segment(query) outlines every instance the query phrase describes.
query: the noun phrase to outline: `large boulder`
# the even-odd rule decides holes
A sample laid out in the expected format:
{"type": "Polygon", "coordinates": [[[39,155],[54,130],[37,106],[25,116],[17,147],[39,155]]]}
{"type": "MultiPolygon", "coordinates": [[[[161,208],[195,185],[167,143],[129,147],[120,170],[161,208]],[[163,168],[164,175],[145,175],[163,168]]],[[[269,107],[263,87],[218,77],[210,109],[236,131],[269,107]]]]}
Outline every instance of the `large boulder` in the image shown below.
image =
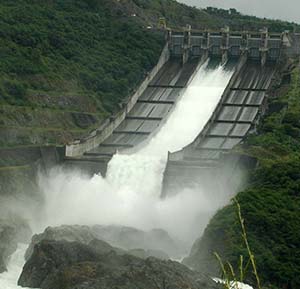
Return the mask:
{"type": "Polygon", "coordinates": [[[31,243],[25,255],[27,261],[33,252],[34,245],[43,240],[54,240],[58,241],[62,240],[71,242],[74,241],[84,244],[89,244],[92,240],[96,239],[105,241],[113,246],[132,251],[132,254],[140,257],[144,256],[146,258],[150,256],[156,257],[162,259],[168,259],[169,256],[176,257],[183,255],[179,242],[174,241],[165,231],[158,229],[152,230],[148,232],[129,227],[115,226],[102,226],[98,225],[93,227],[75,225],[71,226],[64,225],[57,227],[49,227],[42,233],[33,236],[31,243]]]}
{"type": "MultiPolygon", "coordinates": [[[[195,289],[216,288],[213,282],[197,273],[192,271],[183,265],[177,262],[160,260],[152,257],[146,259],[142,259],[131,255],[121,254],[111,249],[110,245],[102,241],[96,247],[94,243],[93,246],[76,242],[42,240],[34,246],[33,252],[31,256],[24,266],[23,271],[19,279],[18,284],[25,287],[48,289],[156,289],[160,288],[179,289],[195,289]]],[[[93,240],[89,243],[99,242],[99,240],[93,240]]]]}
{"type": "Polygon", "coordinates": [[[97,225],[92,227],[93,230],[97,238],[104,240],[112,245],[126,249],[131,250],[139,248],[148,251],[157,252],[164,252],[168,255],[174,258],[179,258],[183,256],[185,252],[184,251],[183,246],[180,242],[173,239],[170,236],[167,232],[161,229],[154,229],[149,231],[145,231],[130,227],[122,226],[103,226],[97,225]]]}
{"type": "Polygon", "coordinates": [[[63,240],[71,242],[74,241],[82,243],[87,244],[91,241],[96,238],[95,234],[93,232],[90,227],[86,226],[72,225],[73,226],[64,225],[57,227],[47,227],[42,234],[36,234],[32,237],[31,242],[25,254],[25,259],[28,260],[32,253],[35,245],[36,244],[43,240],[54,240],[56,241],[63,240]]]}

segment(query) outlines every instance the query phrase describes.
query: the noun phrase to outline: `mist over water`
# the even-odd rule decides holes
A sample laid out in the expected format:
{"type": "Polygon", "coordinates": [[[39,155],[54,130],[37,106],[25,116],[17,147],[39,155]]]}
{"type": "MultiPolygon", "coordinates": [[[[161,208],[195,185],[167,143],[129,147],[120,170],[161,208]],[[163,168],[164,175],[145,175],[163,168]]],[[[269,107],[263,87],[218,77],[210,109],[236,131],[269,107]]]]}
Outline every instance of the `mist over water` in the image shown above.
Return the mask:
{"type": "MultiPolygon", "coordinates": [[[[168,151],[176,151],[193,141],[204,126],[214,110],[222,94],[232,75],[233,71],[226,70],[223,66],[218,66],[212,69],[207,61],[199,70],[166,122],[153,138],[134,152],[118,153],[113,157],[108,166],[107,176],[95,175],[92,178],[79,171],[66,171],[61,168],[54,168],[48,176],[40,175],[39,180],[41,191],[45,198],[44,208],[40,208],[39,217],[33,218],[32,227],[35,232],[43,231],[47,226],[54,226],[63,224],[102,225],[119,225],[130,226],[145,230],[156,228],[166,229],[172,237],[182,241],[187,249],[202,232],[210,217],[220,205],[228,201],[228,195],[221,199],[210,193],[199,191],[184,190],[179,194],[164,199],[160,198],[163,175],[166,164],[168,151]]],[[[9,266],[9,272],[0,275],[0,288],[11,289],[20,288],[16,285],[22,265],[22,258],[25,248],[21,247],[13,256],[9,266]]]]}
{"type": "Polygon", "coordinates": [[[176,151],[193,141],[206,123],[214,110],[233,72],[226,70],[221,66],[210,68],[209,61],[199,69],[199,70],[167,121],[154,137],[137,151],[116,154],[109,163],[106,178],[99,175],[89,178],[78,172],[64,172],[59,169],[54,170],[49,177],[41,176],[40,184],[46,198],[45,217],[40,225],[42,230],[47,225],[74,224],[84,224],[88,225],[99,224],[109,225],[113,224],[131,226],[146,230],[154,228],[161,228],[166,230],[173,236],[189,244],[198,236],[203,228],[195,224],[199,215],[209,217],[218,205],[212,195],[205,192],[185,190],[179,194],[165,199],[160,198],[163,175],[166,164],[168,151],[176,151]]]}

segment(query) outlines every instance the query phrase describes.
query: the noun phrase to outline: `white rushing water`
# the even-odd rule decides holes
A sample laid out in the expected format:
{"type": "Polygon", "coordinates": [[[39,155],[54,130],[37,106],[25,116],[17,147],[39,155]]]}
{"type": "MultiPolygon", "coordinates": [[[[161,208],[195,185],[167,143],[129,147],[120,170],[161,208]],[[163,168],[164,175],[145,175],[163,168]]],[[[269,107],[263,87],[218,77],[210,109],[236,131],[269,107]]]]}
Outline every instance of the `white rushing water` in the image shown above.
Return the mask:
{"type": "MultiPolygon", "coordinates": [[[[229,283],[231,289],[253,289],[253,287],[249,285],[239,282],[235,281],[231,281],[230,284],[229,283]]],[[[226,284],[226,281],[218,278],[213,278],[213,279],[216,283],[225,284],[226,284]]]]}
{"type": "Polygon", "coordinates": [[[70,172],[68,173],[57,170],[53,171],[51,176],[40,180],[46,197],[46,224],[54,225],[67,224],[111,224],[132,226],[145,230],[155,228],[161,228],[166,230],[172,235],[184,241],[192,240],[199,236],[200,232],[192,228],[195,217],[204,211],[212,211],[216,209],[214,204],[216,200],[211,199],[203,192],[187,191],[181,194],[162,200],[160,196],[163,174],[167,159],[167,152],[178,150],[193,141],[204,126],[214,110],[233,72],[226,70],[221,66],[214,69],[208,69],[208,62],[200,68],[181,99],[176,106],[167,121],[155,136],[138,151],[131,154],[116,154],[109,163],[106,179],[97,174],[91,179],[79,173],[70,172]]]}
{"type": "MultiPolygon", "coordinates": [[[[207,64],[201,67],[167,121],[153,139],[137,152],[130,154],[116,154],[109,163],[106,179],[97,174],[91,179],[79,173],[71,172],[67,173],[55,170],[50,177],[41,179],[41,185],[46,197],[46,224],[54,225],[67,224],[109,224],[126,225],[144,229],[149,229],[158,227],[165,229],[180,239],[188,239],[195,238],[199,235],[199,231],[192,230],[191,226],[197,214],[207,210],[214,210],[214,201],[206,197],[204,192],[197,192],[189,191],[164,200],[159,199],[161,189],[163,174],[167,158],[167,152],[178,150],[193,141],[206,123],[216,106],[232,74],[221,66],[215,69],[208,69],[207,64]],[[194,235],[190,236],[193,231],[194,235]]],[[[42,228],[46,225],[42,223],[42,228]]]]}
{"type": "MultiPolygon", "coordinates": [[[[200,234],[202,229],[195,221],[198,215],[207,212],[207,220],[216,209],[215,200],[203,192],[186,191],[163,200],[159,198],[162,182],[163,173],[166,163],[168,151],[176,151],[193,141],[208,120],[216,106],[233,72],[224,70],[222,66],[208,70],[206,62],[199,70],[167,121],[154,138],[138,151],[131,154],[116,154],[109,164],[106,179],[99,175],[90,178],[77,171],[67,172],[60,169],[54,169],[48,177],[40,176],[40,187],[45,196],[45,207],[38,221],[34,220],[35,231],[42,231],[47,225],[78,224],[90,225],[97,224],[109,225],[111,224],[131,226],[146,230],[154,228],[161,228],[166,230],[174,237],[180,239],[188,244],[200,234]]],[[[0,275],[0,289],[18,289],[16,283],[22,268],[24,248],[19,248],[12,258],[10,263],[8,272],[0,275]]]]}
{"type": "Polygon", "coordinates": [[[22,270],[24,263],[24,255],[28,245],[24,244],[19,244],[18,248],[14,254],[11,257],[10,261],[8,265],[8,271],[1,274],[0,275],[0,288],[3,289],[14,289],[23,288],[18,286],[17,285],[17,281],[22,271],[22,270]]]}

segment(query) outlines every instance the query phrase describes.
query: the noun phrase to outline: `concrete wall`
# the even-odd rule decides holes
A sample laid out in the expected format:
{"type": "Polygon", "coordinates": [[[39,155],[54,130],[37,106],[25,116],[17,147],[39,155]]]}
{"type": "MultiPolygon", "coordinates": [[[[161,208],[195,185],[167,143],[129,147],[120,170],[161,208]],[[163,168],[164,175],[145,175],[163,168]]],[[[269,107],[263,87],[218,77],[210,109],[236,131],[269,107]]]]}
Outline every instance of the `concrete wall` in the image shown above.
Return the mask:
{"type": "Polygon", "coordinates": [[[280,56],[280,52],[283,41],[281,37],[285,34],[270,33],[266,30],[259,31],[255,33],[241,32],[235,32],[231,33],[228,29],[222,29],[219,31],[213,32],[201,31],[194,32],[192,29],[186,36],[184,32],[173,34],[170,31],[170,40],[169,38],[171,54],[178,57],[183,54],[186,61],[187,55],[200,56],[207,50],[211,56],[217,56],[221,57],[226,61],[227,57],[239,57],[244,51],[248,51],[249,58],[258,59],[262,59],[264,64],[266,60],[266,55],[271,60],[277,60],[280,56]]]}
{"type": "Polygon", "coordinates": [[[87,151],[94,149],[108,137],[112,134],[113,130],[117,128],[126,117],[136,103],[139,98],[153,79],[157,73],[162,67],[170,58],[170,54],[168,45],[166,45],[163,50],[159,60],[157,64],[148,75],[136,91],[130,98],[123,110],[105,122],[103,126],[98,129],[90,134],[90,136],[84,139],[70,144],[66,146],[66,157],[74,157],[79,156],[83,154],[87,151]]]}
{"type": "Polygon", "coordinates": [[[286,37],[286,41],[288,42],[286,50],[287,55],[291,57],[296,57],[300,55],[300,33],[296,33],[289,35],[289,37],[286,37]]]}

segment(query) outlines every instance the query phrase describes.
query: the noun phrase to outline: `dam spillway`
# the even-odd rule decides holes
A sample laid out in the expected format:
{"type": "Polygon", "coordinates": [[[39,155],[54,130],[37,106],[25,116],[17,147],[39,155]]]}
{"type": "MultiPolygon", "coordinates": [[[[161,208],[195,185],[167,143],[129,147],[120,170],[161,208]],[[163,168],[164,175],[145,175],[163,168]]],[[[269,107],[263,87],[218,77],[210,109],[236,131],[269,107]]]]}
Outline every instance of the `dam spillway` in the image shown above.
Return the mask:
{"type": "Polygon", "coordinates": [[[161,198],[161,192],[163,176],[167,161],[168,151],[175,151],[189,144],[198,134],[217,105],[222,94],[233,73],[234,64],[221,65],[213,60],[204,63],[199,69],[175,107],[159,130],[149,140],[133,150],[120,151],[114,155],[108,163],[106,175],[95,174],[92,178],[71,170],[70,174],[63,171],[53,171],[49,178],[42,180],[46,202],[46,225],[73,224],[93,224],[99,222],[106,224],[112,224],[123,225],[146,229],[163,228],[180,239],[189,242],[195,238],[198,233],[191,226],[186,227],[183,223],[190,223],[201,211],[214,210],[217,203],[213,195],[208,196],[197,191],[186,192],[178,198],[176,196],[166,201],[161,198]],[[177,221],[182,223],[182,231],[178,234],[178,223],[174,223],[174,215],[180,212],[186,216],[177,221]],[[205,209],[201,204],[209,204],[205,209]],[[195,204],[194,209],[190,207],[195,204]],[[76,207],[76,214],[73,213],[76,207]],[[202,104],[205,99],[205,105],[202,104]]]}
{"type": "MultiPolygon", "coordinates": [[[[107,165],[109,161],[117,151],[128,149],[132,149],[151,137],[165,121],[178,102],[185,91],[189,83],[207,58],[208,57],[194,58],[183,65],[176,59],[171,59],[165,63],[149,83],[132,108],[126,115],[119,125],[112,129],[107,138],[90,148],[84,150],[82,154],[78,156],[65,156],[65,165],[71,166],[80,167],[87,171],[94,173],[100,171],[104,176],[106,173],[107,165]]],[[[84,142],[78,146],[85,146],[84,142]]]]}
{"type": "MultiPolygon", "coordinates": [[[[276,68],[276,64],[281,57],[283,44],[288,38],[286,34],[270,35],[266,29],[256,33],[243,33],[230,32],[223,30],[219,33],[192,32],[189,28],[183,32],[169,32],[168,41],[156,68],[150,73],[149,81],[142,84],[143,90],[139,89],[139,94],[135,95],[119,116],[112,116],[109,125],[95,132],[88,138],[67,146],[64,165],[79,167],[91,174],[101,172],[102,175],[106,175],[108,164],[115,154],[138,151],[148,144],[164,126],[172,112],[177,106],[185,92],[209,56],[221,63],[227,62],[227,67],[233,60],[236,62],[234,72],[223,94],[212,111],[206,117],[206,125],[199,126],[197,136],[183,147],[176,151],[170,149],[163,184],[164,192],[177,190],[188,183],[189,187],[200,182],[199,173],[204,175],[204,183],[208,181],[207,175],[215,174],[210,172],[221,166],[224,156],[228,157],[230,152],[236,145],[240,144],[248,133],[255,130],[255,126],[266,107],[267,92],[276,68]]],[[[199,95],[202,99],[199,109],[209,100],[199,95]]]]}
{"type": "MultiPolygon", "coordinates": [[[[111,166],[110,162],[116,153],[127,154],[142,151],[146,145],[151,154],[150,145],[164,127],[172,113],[193,84],[193,80],[198,81],[198,101],[194,100],[194,110],[198,113],[201,126],[195,118],[192,123],[186,124],[186,120],[191,112],[185,111],[181,117],[183,127],[195,126],[196,130],[191,138],[180,146],[172,146],[161,143],[164,153],[170,151],[163,166],[159,170],[163,173],[163,177],[157,176],[162,185],[155,188],[164,196],[177,193],[186,188],[199,188],[215,192],[222,189],[234,173],[234,168],[239,164],[239,158],[229,159],[225,168],[224,156],[228,156],[234,147],[243,141],[246,135],[253,130],[265,108],[267,92],[277,65],[271,62],[263,66],[257,61],[249,59],[244,55],[237,60],[230,60],[222,69],[231,71],[230,78],[224,81],[218,74],[220,67],[220,60],[215,59],[203,65],[206,58],[195,58],[182,65],[176,59],[168,61],[157,74],[137,101],[135,105],[120,125],[114,129],[110,136],[97,146],[78,157],[66,158],[68,165],[78,167],[93,174],[100,172],[104,177],[111,166]],[[210,99],[210,89],[214,89],[216,84],[224,87],[210,99]],[[218,176],[218,182],[212,182],[212,176],[218,176]],[[204,109],[211,101],[215,102],[210,108],[204,109]]],[[[175,131],[168,134],[170,141],[176,143],[176,136],[183,134],[178,125],[169,129],[175,131]]],[[[144,175],[149,174],[145,170],[144,175]]]]}
{"type": "Polygon", "coordinates": [[[269,63],[263,66],[256,62],[244,60],[233,76],[223,94],[217,107],[204,128],[191,144],[176,152],[169,154],[167,167],[164,174],[164,194],[173,193],[180,190],[184,187],[201,187],[213,191],[218,190],[217,185],[222,190],[226,187],[226,183],[233,175],[239,160],[238,155],[226,161],[226,156],[229,156],[234,147],[241,143],[250,130],[254,131],[259,118],[266,108],[267,93],[277,66],[273,63],[269,63]]]}
{"type": "MultiPolygon", "coordinates": [[[[263,67],[260,62],[247,61],[247,57],[241,57],[238,64],[223,66],[205,62],[206,57],[189,60],[183,65],[175,59],[168,61],[155,76],[124,119],[105,140],[92,149],[86,151],[80,156],[66,157],[66,162],[81,167],[94,165],[91,172],[102,172],[105,178],[97,174],[91,180],[75,175],[69,177],[61,173],[50,180],[51,185],[45,189],[46,200],[46,210],[49,217],[43,225],[75,224],[89,224],[99,220],[104,223],[119,223],[143,228],[152,227],[160,227],[166,229],[172,234],[177,232],[178,223],[183,230],[178,237],[188,236],[194,239],[207,223],[210,214],[203,219],[203,211],[209,209],[214,212],[219,206],[218,196],[196,189],[198,184],[205,185],[213,180],[220,185],[218,171],[224,155],[242,141],[249,131],[253,130],[264,107],[269,86],[276,67],[268,63],[263,67]],[[165,191],[171,191],[167,202],[159,198],[163,183],[165,191]],[[190,198],[186,191],[189,187],[199,198],[190,198]],[[177,198],[171,194],[181,189],[184,194],[177,198]],[[190,223],[196,219],[198,231],[190,223]],[[133,151],[124,153],[124,149],[136,149],[133,151]],[[201,212],[201,222],[194,216],[198,217],[201,212]]],[[[14,280],[0,279],[5,284],[14,280]]],[[[14,285],[10,288],[18,288],[14,285]]]]}

